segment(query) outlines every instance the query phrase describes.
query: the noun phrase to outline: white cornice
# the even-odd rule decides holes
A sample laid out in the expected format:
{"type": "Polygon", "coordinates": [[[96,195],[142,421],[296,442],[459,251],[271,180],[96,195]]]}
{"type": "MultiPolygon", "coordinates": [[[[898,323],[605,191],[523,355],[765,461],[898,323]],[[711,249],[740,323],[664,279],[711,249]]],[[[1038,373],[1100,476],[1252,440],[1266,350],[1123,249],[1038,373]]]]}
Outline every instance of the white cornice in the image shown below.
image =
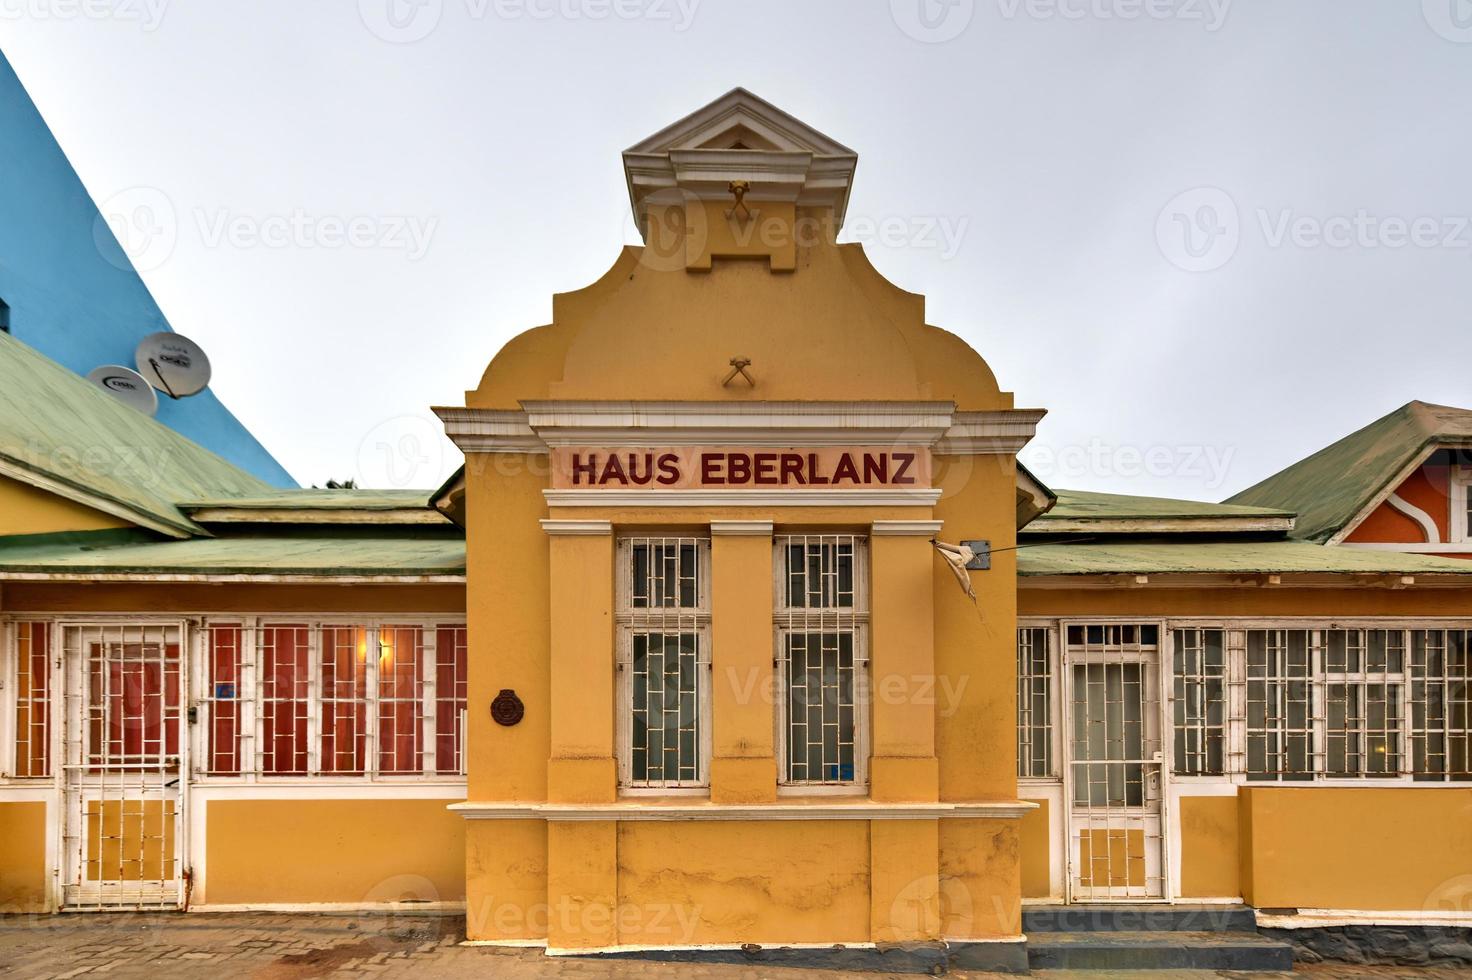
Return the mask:
{"type": "Polygon", "coordinates": [[[941,532],[944,521],[912,520],[881,520],[872,522],[871,527],[871,535],[876,536],[917,536],[932,537],[941,532]]]}
{"type": "Polygon", "coordinates": [[[549,507],[603,507],[621,509],[639,508],[788,507],[933,507],[943,492],[939,489],[856,489],[826,490],[813,489],[727,490],[643,490],[547,489],[542,492],[549,507]]]}
{"type": "Polygon", "coordinates": [[[544,519],[539,522],[546,535],[605,536],[613,534],[611,522],[604,520],[556,520],[544,519]]]}
{"type": "Polygon", "coordinates": [[[824,401],[820,402],[562,401],[523,401],[521,410],[435,407],[448,435],[464,452],[541,453],[555,447],[595,445],[626,448],[701,445],[765,447],[897,445],[930,448],[940,454],[1014,454],[1031,439],[1044,412],[1030,409],[956,413],[951,402],[824,401]]]}
{"type": "Polygon", "coordinates": [[[872,820],[964,818],[1018,819],[1037,808],[1037,804],[1023,801],[951,802],[922,803],[822,802],[747,804],[720,804],[702,800],[687,802],[630,802],[578,804],[530,802],[470,802],[450,804],[448,809],[468,819],[492,820],[543,819],[553,822],[590,821],[712,821],[872,820]]]}
{"type": "Polygon", "coordinates": [[[735,520],[733,521],[711,521],[709,526],[712,536],[762,536],[771,537],[775,523],[771,520],[735,520]]]}

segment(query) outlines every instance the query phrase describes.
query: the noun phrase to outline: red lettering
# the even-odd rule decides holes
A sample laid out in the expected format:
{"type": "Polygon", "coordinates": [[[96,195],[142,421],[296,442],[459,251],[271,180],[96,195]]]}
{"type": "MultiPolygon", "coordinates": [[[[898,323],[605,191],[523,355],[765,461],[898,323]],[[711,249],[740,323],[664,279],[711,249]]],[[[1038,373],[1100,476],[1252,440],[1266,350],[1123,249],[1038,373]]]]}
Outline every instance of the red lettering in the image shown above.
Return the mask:
{"type": "Polygon", "coordinates": [[[587,476],[590,484],[597,482],[597,454],[590,454],[587,462],[583,463],[581,454],[574,453],[572,459],[572,481],[575,486],[581,483],[582,477],[587,476]]]}
{"type": "Polygon", "coordinates": [[[835,484],[846,478],[855,484],[859,482],[858,470],[850,454],[845,452],[840,456],[831,481],[835,484]]]}
{"type": "Polygon", "coordinates": [[[720,465],[723,458],[720,454],[712,453],[702,453],[700,458],[701,466],[701,483],[706,484],[725,484],[726,480],[721,472],[720,465]]]}
{"type": "Polygon", "coordinates": [[[863,482],[867,484],[873,482],[882,484],[887,482],[888,454],[880,454],[876,455],[866,453],[863,457],[863,482]]]}
{"type": "Polygon", "coordinates": [[[777,485],[780,481],[775,472],[777,461],[777,454],[771,453],[758,453],[753,456],[755,473],[754,482],[759,485],[777,485]]]}
{"type": "Polygon", "coordinates": [[[791,483],[802,485],[806,483],[802,470],[803,466],[803,458],[800,454],[792,453],[783,453],[780,458],[780,482],[784,485],[791,483]]]}
{"type": "Polygon", "coordinates": [[[897,485],[913,485],[916,481],[914,477],[906,475],[917,457],[912,453],[895,453],[894,457],[895,461],[900,464],[898,469],[893,478],[893,483],[897,485]]]}
{"type": "Polygon", "coordinates": [[[629,455],[628,477],[636,485],[647,485],[653,477],[653,459],[652,454],[645,453],[643,457],[644,471],[642,475],[639,473],[638,466],[639,457],[633,454],[629,455]]]}
{"type": "Polygon", "coordinates": [[[821,485],[828,484],[830,481],[828,477],[819,473],[817,461],[818,457],[816,453],[809,453],[807,456],[808,470],[808,482],[817,485],[821,485]]]}
{"type": "Polygon", "coordinates": [[[734,485],[743,485],[751,482],[751,458],[745,453],[732,453],[727,455],[728,482],[734,485]]]}
{"type": "Polygon", "coordinates": [[[621,463],[617,454],[611,454],[598,482],[603,485],[607,484],[615,478],[620,484],[627,485],[628,481],[621,463]]]}
{"type": "Polygon", "coordinates": [[[675,454],[667,453],[659,456],[657,462],[660,475],[655,479],[660,485],[668,486],[677,483],[680,478],[680,472],[677,464],[678,458],[675,454]]]}

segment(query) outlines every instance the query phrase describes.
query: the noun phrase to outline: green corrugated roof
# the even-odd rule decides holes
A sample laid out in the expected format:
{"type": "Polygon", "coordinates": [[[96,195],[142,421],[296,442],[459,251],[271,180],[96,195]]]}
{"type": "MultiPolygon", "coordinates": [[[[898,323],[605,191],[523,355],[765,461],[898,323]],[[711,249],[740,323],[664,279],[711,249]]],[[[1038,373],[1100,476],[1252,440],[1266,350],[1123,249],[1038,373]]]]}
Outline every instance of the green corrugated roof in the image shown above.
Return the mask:
{"type": "Polygon", "coordinates": [[[180,541],[150,541],[124,540],[114,533],[104,532],[98,534],[33,536],[0,546],[0,578],[17,573],[112,575],[201,575],[378,576],[465,575],[465,541],[457,537],[270,537],[202,538],[180,541]]]}
{"type": "Polygon", "coordinates": [[[1017,550],[1019,576],[1131,574],[1214,573],[1248,574],[1297,573],[1421,575],[1440,574],[1464,574],[1472,587],[1472,561],[1376,550],[1363,550],[1339,546],[1325,546],[1296,540],[1246,541],[1174,543],[1092,543],[1025,545],[1017,550]]]}
{"type": "Polygon", "coordinates": [[[1292,517],[1293,511],[1267,507],[1246,506],[1208,502],[1059,489],[1055,491],[1057,498],[1056,506],[1036,519],[1040,525],[1050,520],[1142,520],[1168,518],[1198,518],[1231,517],[1255,518],[1292,517]]]}
{"type": "Polygon", "coordinates": [[[429,507],[429,498],[434,491],[427,489],[396,490],[392,489],[283,489],[269,493],[238,497],[218,496],[183,501],[179,505],[184,511],[210,508],[228,508],[270,510],[388,510],[429,507]]]}
{"type": "Polygon", "coordinates": [[[0,332],[0,456],[10,475],[95,507],[99,498],[124,509],[130,517],[175,535],[204,533],[177,508],[176,501],[205,496],[260,495],[274,488],[117,399],[9,335],[0,332]]]}
{"type": "Polygon", "coordinates": [[[1472,411],[1414,401],[1261,482],[1229,498],[1227,503],[1289,508],[1300,514],[1293,536],[1315,541],[1327,541],[1363,511],[1400,473],[1431,446],[1472,443],[1472,411]]]}

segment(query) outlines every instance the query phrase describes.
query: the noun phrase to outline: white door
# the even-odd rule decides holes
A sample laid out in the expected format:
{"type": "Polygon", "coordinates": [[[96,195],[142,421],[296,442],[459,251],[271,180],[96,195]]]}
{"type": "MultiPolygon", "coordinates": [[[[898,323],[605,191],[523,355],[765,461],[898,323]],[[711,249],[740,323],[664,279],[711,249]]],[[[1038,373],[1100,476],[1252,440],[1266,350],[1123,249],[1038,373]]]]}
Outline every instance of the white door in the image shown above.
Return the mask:
{"type": "Polygon", "coordinates": [[[65,625],[62,629],[65,672],[64,763],[62,770],[65,804],[62,828],[63,905],[70,909],[173,909],[183,903],[182,853],[186,735],[184,724],[187,656],[183,623],[65,625]]]}
{"type": "Polygon", "coordinates": [[[1162,736],[1160,629],[1159,624],[1064,623],[1065,747],[1065,791],[1067,798],[1068,900],[1088,902],[1166,900],[1163,808],[1165,769],[1162,736]]]}

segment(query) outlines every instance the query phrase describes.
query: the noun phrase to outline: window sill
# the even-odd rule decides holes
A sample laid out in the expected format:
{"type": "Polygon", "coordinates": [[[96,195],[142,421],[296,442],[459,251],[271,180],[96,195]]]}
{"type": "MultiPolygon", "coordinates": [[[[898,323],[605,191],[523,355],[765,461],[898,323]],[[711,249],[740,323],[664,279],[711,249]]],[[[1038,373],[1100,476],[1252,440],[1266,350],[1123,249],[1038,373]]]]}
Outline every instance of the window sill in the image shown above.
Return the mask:
{"type": "Polygon", "coordinates": [[[1037,805],[1017,800],[923,803],[876,803],[864,798],[807,797],[760,804],[720,804],[685,798],[655,798],[599,804],[576,804],[533,802],[492,802],[472,801],[450,805],[449,809],[468,819],[542,819],[553,822],[578,821],[715,821],[943,819],[1019,819],[1037,805]]]}

